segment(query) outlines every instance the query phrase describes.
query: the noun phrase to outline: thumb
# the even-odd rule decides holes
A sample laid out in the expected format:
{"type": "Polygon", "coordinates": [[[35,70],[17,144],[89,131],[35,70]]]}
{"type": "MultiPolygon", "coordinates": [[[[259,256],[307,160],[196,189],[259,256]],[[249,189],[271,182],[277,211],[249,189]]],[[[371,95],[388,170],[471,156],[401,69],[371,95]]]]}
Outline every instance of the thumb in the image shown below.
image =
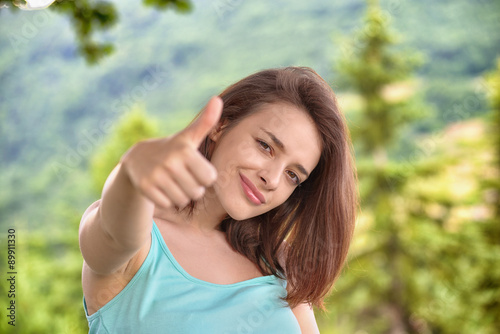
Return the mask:
{"type": "Polygon", "coordinates": [[[223,103],[221,98],[217,96],[213,96],[209,101],[202,112],[199,115],[189,126],[182,131],[183,135],[187,137],[190,142],[196,147],[199,147],[200,145],[213,128],[216,126],[220,118],[222,111],[223,103]]]}

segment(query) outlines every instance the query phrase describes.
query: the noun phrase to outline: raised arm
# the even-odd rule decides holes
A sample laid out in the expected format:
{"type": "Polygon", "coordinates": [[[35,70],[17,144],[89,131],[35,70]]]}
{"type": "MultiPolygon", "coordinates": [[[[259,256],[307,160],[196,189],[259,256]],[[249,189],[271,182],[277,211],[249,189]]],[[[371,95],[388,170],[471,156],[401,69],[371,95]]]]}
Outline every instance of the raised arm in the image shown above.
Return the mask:
{"type": "Polygon", "coordinates": [[[170,137],[143,141],[135,145],[126,153],[107,179],[100,200],[92,204],[85,212],[81,220],[79,234],[80,248],[86,264],[95,272],[102,275],[112,274],[123,268],[139,249],[148,242],[151,233],[153,212],[156,205],[166,208],[175,206],[184,207],[193,199],[197,199],[203,196],[205,188],[215,182],[218,173],[207,159],[199,153],[198,148],[200,144],[219,120],[222,108],[222,102],[219,97],[214,97],[209,102],[200,117],[186,129],[170,137]]]}

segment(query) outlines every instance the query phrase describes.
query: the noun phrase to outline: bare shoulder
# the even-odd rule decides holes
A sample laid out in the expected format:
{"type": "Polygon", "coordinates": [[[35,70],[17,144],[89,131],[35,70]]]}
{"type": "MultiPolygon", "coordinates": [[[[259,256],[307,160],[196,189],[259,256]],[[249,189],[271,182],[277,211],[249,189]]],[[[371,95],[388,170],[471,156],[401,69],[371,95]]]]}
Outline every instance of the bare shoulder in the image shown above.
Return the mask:
{"type": "Polygon", "coordinates": [[[100,204],[101,200],[102,199],[98,199],[98,200],[94,202],[87,208],[83,214],[81,219],[80,224],[85,221],[86,218],[90,213],[98,208],[100,204]]]}
{"type": "Polygon", "coordinates": [[[292,311],[296,318],[299,324],[302,334],[318,334],[320,333],[315,317],[313,309],[308,303],[302,303],[293,308],[292,311]]]}

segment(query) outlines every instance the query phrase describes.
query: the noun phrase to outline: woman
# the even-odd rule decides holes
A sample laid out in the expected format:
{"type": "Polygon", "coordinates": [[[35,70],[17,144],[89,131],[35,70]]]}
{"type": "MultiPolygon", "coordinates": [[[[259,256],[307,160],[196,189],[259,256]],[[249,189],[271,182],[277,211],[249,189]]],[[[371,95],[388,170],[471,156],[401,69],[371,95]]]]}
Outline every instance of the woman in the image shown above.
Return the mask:
{"type": "Polygon", "coordinates": [[[186,129],[170,137],[143,141],[133,146],[123,157],[106,181],[101,199],[90,206],[83,215],[80,228],[80,246],[84,261],[82,276],[85,309],[91,333],[319,333],[311,306],[323,307],[323,300],[338,276],[345,260],[353,231],[357,201],[355,172],[348,130],[331,88],[309,67],[289,67],[261,71],[241,80],[210,100],[206,107],[186,129]]]}

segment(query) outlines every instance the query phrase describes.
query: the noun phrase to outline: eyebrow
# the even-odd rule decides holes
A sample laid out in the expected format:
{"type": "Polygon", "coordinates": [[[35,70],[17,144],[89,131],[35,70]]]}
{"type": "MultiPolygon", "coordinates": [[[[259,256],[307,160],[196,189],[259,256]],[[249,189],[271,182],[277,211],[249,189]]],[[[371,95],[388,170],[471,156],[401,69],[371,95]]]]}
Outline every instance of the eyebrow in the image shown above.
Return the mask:
{"type": "MultiPolygon", "coordinates": [[[[275,144],[277,146],[285,153],[286,153],[286,149],[285,146],[282,141],[278,138],[271,132],[261,127],[259,128],[266,133],[272,140],[275,144]]],[[[298,168],[298,170],[308,178],[309,176],[309,174],[304,167],[300,164],[295,164],[294,166],[298,168]]]]}

